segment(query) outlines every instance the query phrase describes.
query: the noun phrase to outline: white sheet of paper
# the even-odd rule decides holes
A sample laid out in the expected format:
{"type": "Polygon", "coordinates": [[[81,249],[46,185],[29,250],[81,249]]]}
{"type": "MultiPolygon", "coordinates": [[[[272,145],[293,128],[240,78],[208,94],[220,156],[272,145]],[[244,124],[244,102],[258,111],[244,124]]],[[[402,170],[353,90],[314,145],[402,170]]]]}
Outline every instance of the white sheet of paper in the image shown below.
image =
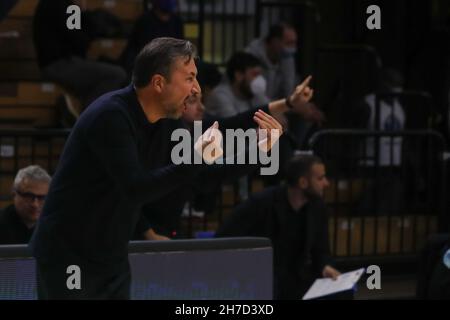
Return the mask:
{"type": "Polygon", "coordinates": [[[315,281],[308,291],[303,297],[302,300],[307,300],[316,298],[340,292],[352,289],[357,282],[363,274],[365,269],[362,268],[360,269],[342,274],[335,280],[329,278],[325,278],[317,279],[315,281]]]}

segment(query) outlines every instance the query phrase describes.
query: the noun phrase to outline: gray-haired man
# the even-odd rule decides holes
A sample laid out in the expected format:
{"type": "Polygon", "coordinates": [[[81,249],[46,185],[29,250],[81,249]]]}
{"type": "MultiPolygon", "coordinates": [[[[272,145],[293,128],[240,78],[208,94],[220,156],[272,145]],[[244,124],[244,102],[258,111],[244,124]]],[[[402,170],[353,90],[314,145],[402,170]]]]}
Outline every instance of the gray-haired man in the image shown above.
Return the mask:
{"type": "Polygon", "coordinates": [[[51,178],[47,172],[39,166],[32,165],[19,170],[15,178],[13,185],[13,204],[3,209],[0,215],[0,244],[23,244],[28,243],[34,230],[35,225],[41,213],[46,195],[47,195],[51,178]]]}

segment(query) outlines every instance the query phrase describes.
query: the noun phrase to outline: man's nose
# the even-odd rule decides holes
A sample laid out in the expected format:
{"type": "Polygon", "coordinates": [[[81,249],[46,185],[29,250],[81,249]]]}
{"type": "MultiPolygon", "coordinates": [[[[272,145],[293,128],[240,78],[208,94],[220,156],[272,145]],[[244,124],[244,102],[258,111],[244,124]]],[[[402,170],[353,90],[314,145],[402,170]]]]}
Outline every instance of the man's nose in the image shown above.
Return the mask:
{"type": "Polygon", "coordinates": [[[192,88],[192,94],[199,94],[201,93],[201,89],[197,79],[195,79],[194,84],[192,88]]]}
{"type": "Polygon", "coordinates": [[[38,208],[39,207],[43,206],[43,201],[37,198],[33,198],[35,199],[32,199],[31,203],[33,206],[38,208]]]}
{"type": "Polygon", "coordinates": [[[31,202],[31,206],[34,208],[39,208],[41,205],[39,201],[40,200],[35,199],[31,202]]]}

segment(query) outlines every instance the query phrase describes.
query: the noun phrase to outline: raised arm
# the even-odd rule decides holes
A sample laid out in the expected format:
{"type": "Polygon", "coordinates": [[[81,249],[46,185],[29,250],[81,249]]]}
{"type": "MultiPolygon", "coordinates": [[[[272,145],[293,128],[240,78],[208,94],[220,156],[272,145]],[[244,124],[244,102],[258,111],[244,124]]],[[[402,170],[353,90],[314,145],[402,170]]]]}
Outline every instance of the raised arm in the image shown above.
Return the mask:
{"type": "Polygon", "coordinates": [[[151,201],[159,198],[181,186],[184,182],[194,177],[201,169],[201,165],[189,165],[185,164],[177,165],[168,165],[160,168],[150,169],[143,168],[138,154],[138,150],[134,137],[134,133],[130,123],[125,115],[120,110],[112,110],[99,116],[86,132],[86,138],[89,147],[105,171],[126,196],[131,198],[138,202],[151,201]]]}

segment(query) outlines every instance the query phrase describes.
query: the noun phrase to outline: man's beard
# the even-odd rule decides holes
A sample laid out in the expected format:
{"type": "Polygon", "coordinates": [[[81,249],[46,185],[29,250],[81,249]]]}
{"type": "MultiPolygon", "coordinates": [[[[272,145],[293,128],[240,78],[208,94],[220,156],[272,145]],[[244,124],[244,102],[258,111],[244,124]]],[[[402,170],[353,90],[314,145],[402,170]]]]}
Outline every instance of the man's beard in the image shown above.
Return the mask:
{"type": "Polygon", "coordinates": [[[324,197],[313,189],[314,188],[309,187],[305,189],[304,188],[303,192],[306,197],[309,201],[319,200],[323,198],[324,197]]]}
{"type": "Polygon", "coordinates": [[[180,118],[182,116],[183,112],[179,110],[180,109],[176,106],[173,106],[169,108],[166,113],[166,117],[169,119],[173,119],[176,120],[180,118]]]}

